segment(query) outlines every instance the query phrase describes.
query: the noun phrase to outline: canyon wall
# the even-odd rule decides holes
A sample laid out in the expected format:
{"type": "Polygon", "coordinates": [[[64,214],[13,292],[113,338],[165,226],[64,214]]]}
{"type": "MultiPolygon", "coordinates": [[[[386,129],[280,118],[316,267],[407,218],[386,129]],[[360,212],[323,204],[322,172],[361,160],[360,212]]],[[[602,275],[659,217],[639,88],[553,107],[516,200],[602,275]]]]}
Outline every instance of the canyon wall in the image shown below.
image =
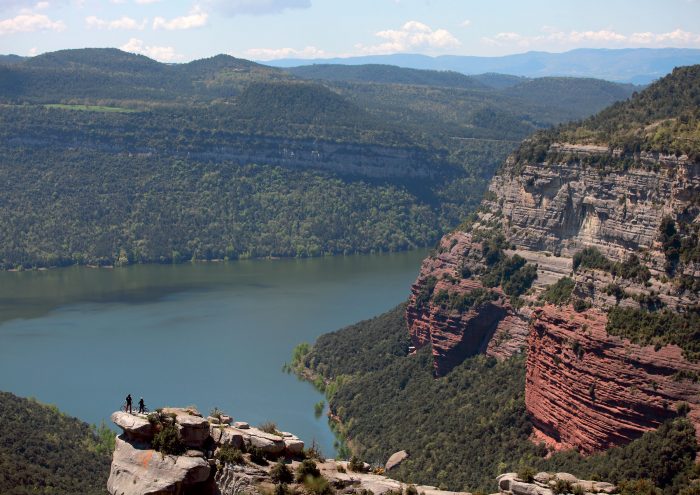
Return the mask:
{"type": "Polygon", "coordinates": [[[414,348],[431,345],[436,376],[445,375],[467,357],[481,352],[503,360],[519,352],[527,352],[526,406],[534,426],[533,439],[557,448],[575,448],[588,453],[629,442],[674,415],[681,401],[690,404],[689,418],[700,428],[700,368],[697,362],[690,362],[679,347],[639,345],[607,333],[608,311],[613,307],[642,308],[651,301],[659,306],[682,311],[698,306],[698,291],[678,284],[680,279],[699,280],[700,268],[695,262],[679,263],[674,275],[668,275],[668,261],[659,234],[664,217],[693,226],[697,225],[700,200],[700,164],[684,156],[643,153],[628,156],[609,147],[555,143],[550,145],[546,155],[560,158],[543,162],[522,162],[511,156],[493,181],[478,213],[454,232],[444,237],[434,252],[423,263],[405,314],[414,348]],[[487,244],[500,236],[505,256],[518,256],[537,267],[537,277],[528,291],[513,298],[504,295],[503,285],[489,289],[497,295],[463,312],[444,302],[448,293],[453,301],[484,289],[483,281],[493,269],[489,264],[487,244]],[[585,248],[595,248],[613,265],[636,257],[651,276],[646,280],[628,279],[603,269],[573,268],[572,257],[585,248]],[[563,277],[570,277],[574,285],[570,300],[558,306],[543,302],[544,291],[563,277]],[[632,168],[591,166],[599,156],[635,164],[632,168]]]}

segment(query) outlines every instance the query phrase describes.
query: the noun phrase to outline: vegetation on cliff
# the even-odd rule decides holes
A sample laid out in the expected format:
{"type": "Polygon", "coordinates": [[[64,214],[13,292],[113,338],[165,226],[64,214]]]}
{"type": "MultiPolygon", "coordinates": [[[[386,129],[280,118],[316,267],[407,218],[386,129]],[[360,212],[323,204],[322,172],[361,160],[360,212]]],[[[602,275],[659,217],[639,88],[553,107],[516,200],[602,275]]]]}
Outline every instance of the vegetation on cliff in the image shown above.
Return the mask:
{"type": "Polygon", "coordinates": [[[568,161],[576,158],[569,156],[561,156],[548,150],[552,143],[596,144],[609,147],[610,153],[585,157],[584,163],[602,168],[625,168],[640,164],[639,157],[631,154],[643,151],[689,156],[691,160],[700,160],[700,65],[675,68],[672,73],[647,87],[628,100],[616,103],[595,115],[581,122],[562,125],[556,128],[540,132],[523,143],[515,154],[516,162],[568,161]],[[623,152],[621,159],[611,153],[616,149],[623,152]]]}
{"type": "Polygon", "coordinates": [[[0,392],[0,493],[8,495],[40,494],[71,495],[77,493],[89,495],[106,494],[106,484],[115,434],[104,425],[97,429],[59,412],[56,407],[38,403],[34,400],[21,398],[7,392],[0,392]]]}

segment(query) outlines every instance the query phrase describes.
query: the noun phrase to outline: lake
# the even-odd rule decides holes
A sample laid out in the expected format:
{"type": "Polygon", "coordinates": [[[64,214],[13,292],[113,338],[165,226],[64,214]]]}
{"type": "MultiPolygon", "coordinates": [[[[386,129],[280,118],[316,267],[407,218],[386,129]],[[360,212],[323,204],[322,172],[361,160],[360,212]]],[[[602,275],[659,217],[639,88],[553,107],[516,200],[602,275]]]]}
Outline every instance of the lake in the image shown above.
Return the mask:
{"type": "Polygon", "coordinates": [[[317,336],[384,312],[406,299],[426,250],[405,253],[307,259],[260,260],[172,265],[140,265],[114,269],[68,268],[56,270],[0,273],[0,389],[56,405],[63,411],[91,423],[109,422],[110,413],[120,407],[127,393],[133,394],[135,404],[142,395],[148,407],[196,405],[204,415],[217,406],[237,419],[256,424],[270,420],[310,442],[315,439],[325,455],[334,455],[334,438],[325,417],[315,418],[313,405],[324,398],[311,385],[281,371],[296,343],[313,341],[317,336]]]}

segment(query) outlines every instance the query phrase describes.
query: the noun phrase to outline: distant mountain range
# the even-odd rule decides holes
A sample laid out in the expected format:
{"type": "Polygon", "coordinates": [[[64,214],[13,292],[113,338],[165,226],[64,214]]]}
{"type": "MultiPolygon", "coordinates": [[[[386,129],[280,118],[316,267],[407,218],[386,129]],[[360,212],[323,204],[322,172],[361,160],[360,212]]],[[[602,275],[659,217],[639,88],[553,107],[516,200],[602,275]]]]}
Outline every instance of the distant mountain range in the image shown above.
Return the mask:
{"type": "Polygon", "coordinates": [[[363,65],[370,64],[394,65],[406,68],[438,70],[449,70],[468,75],[487,73],[498,73],[529,77],[563,76],[576,77],[590,77],[619,82],[628,82],[636,84],[647,84],[669,73],[675,67],[700,63],[700,49],[663,48],[659,49],[636,48],[634,49],[578,49],[562,53],[532,52],[498,57],[458,56],[447,55],[435,57],[413,54],[401,54],[322,59],[285,59],[263,62],[268,65],[285,68],[315,64],[363,65]]]}

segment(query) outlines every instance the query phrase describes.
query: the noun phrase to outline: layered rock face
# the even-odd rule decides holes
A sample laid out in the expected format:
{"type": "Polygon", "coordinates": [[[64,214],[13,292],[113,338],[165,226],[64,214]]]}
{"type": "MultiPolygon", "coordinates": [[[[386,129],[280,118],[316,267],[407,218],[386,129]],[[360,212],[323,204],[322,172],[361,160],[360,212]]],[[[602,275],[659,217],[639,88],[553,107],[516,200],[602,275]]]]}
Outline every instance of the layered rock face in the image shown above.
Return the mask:
{"type": "Polygon", "coordinates": [[[700,268],[695,262],[680,263],[675,274],[667,278],[668,258],[659,236],[664,217],[690,226],[700,223],[700,165],[685,156],[640,153],[628,156],[605,147],[553,143],[546,154],[566,158],[542,163],[519,163],[511,156],[499,175],[495,177],[475,219],[442,239],[434,254],[427,258],[413,287],[406,314],[411,340],[416,348],[431,345],[436,375],[444,375],[470,355],[482,352],[502,360],[527,349],[526,407],[535,426],[535,439],[558,448],[576,448],[589,453],[630,441],[674,414],[679,402],[690,403],[690,418],[700,428],[700,410],[697,363],[689,362],[679,347],[640,346],[606,333],[607,313],[614,306],[645,309],[643,302],[653,300],[660,306],[684,311],[698,304],[698,291],[678,286],[681,278],[698,281],[700,268]],[[505,242],[504,254],[520,256],[537,268],[537,277],[529,290],[517,298],[506,297],[501,286],[492,289],[499,297],[461,312],[444,303],[445,297],[435,297],[442,290],[464,298],[483,288],[483,278],[490,269],[485,245],[497,235],[505,242]],[[585,248],[595,248],[613,264],[637,255],[652,277],[644,281],[626,279],[603,270],[572,267],[572,257],[585,248]],[[541,301],[543,291],[563,277],[570,277],[575,285],[572,297],[580,303],[577,313],[569,302],[559,307],[541,301]],[[634,167],[602,169],[589,164],[598,158],[634,162],[634,167]]]}
{"type": "Polygon", "coordinates": [[[645,432],[656,428],[665,420],[675,416],[677,404],[682,400],[691,406],[689,417],[694,424],[700,425],[700,384],[696,379],[700,370],[700,363],[691,363],[684,359],[680,347],[671,345],[656,349],[652,346],[643,347],[618,337],[608,335],[606,331],[607,316],[597,308],[578,314],[570,306],[559,308],[549,305],[535,311],[527,349],[526,405],[536,429],[536,438],[556,448],[577,448],[586,453],[602,450],[634,440],[645,432]]]}

